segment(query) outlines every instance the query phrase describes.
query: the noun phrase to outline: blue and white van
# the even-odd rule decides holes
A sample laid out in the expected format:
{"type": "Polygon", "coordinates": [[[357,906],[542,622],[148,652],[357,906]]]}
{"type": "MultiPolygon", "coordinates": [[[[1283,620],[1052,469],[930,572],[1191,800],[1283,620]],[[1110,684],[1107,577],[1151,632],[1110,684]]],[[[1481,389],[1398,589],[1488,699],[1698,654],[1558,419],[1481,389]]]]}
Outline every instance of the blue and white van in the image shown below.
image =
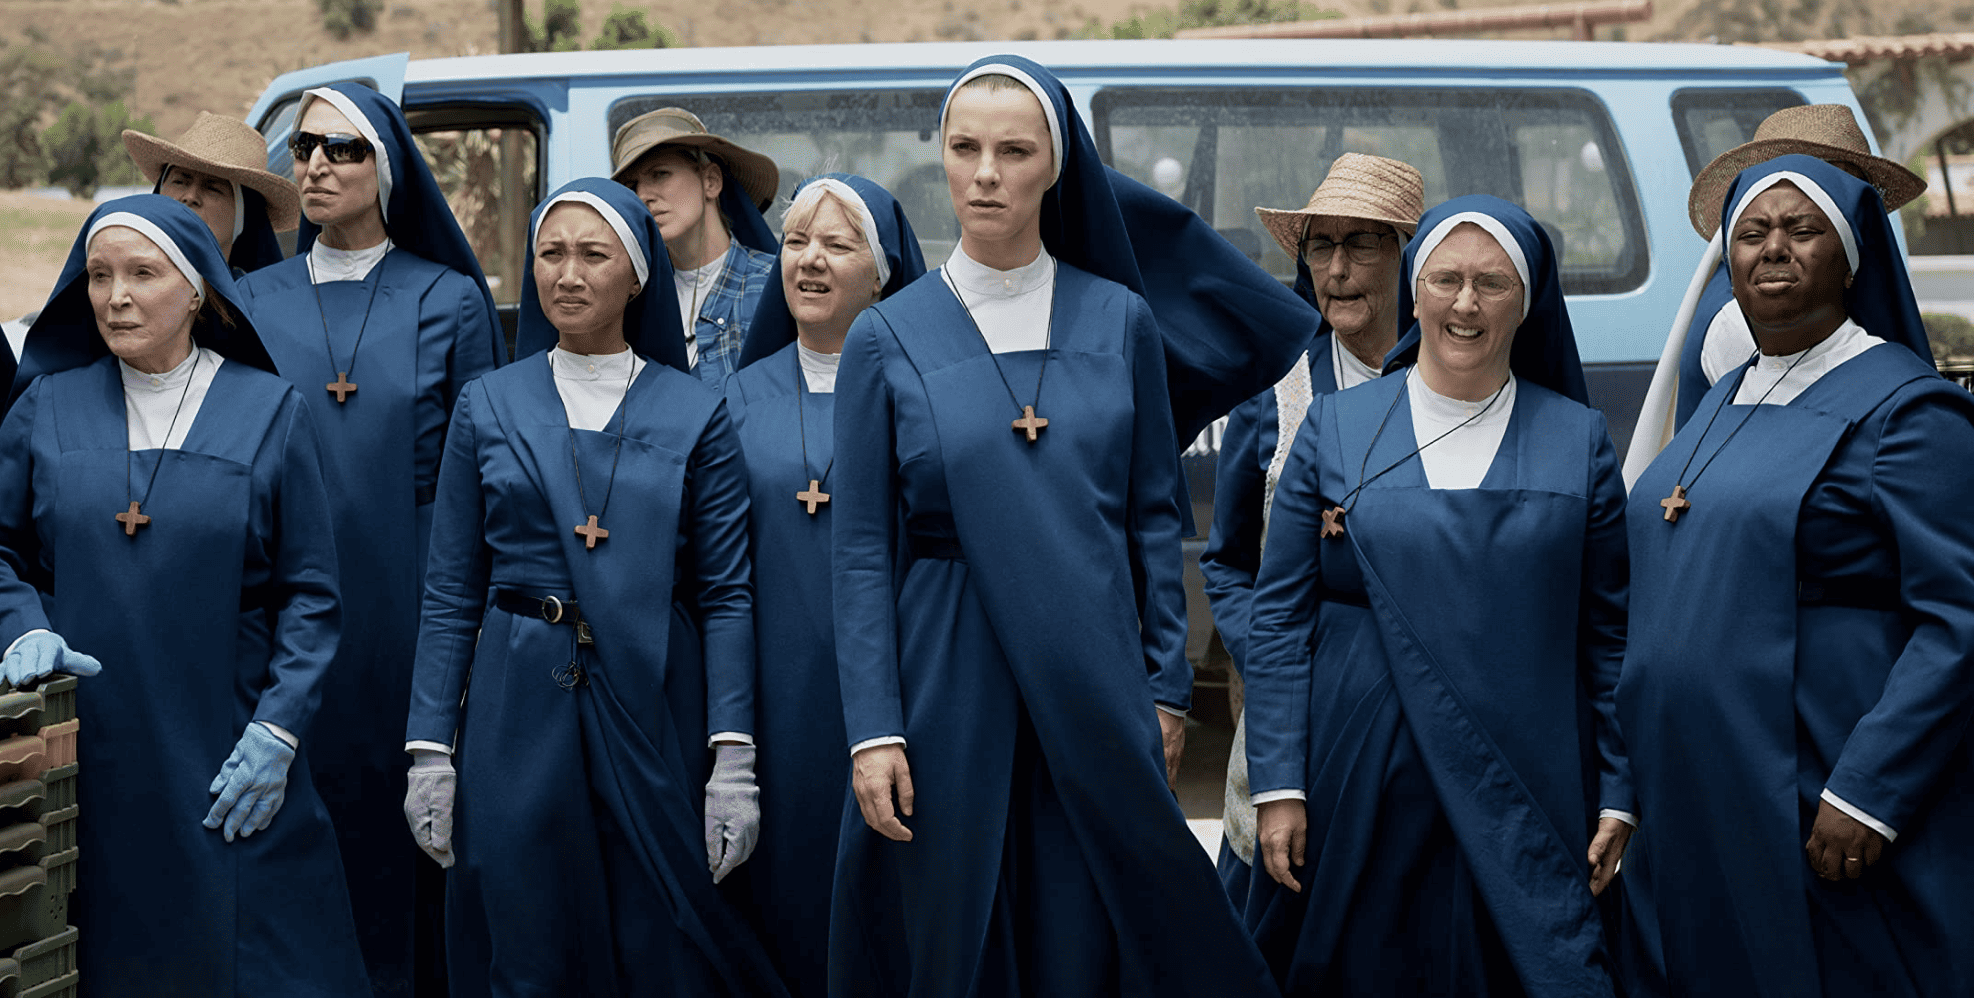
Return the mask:
{"type": "MultiPolygon", "coordinates": [[[[1669,325],[1704,245],[1687,223],[1686,199],[1693,176],[1719,152],[1747,140],[1764,116],[1803,102],[1858,105],[1839,65],[1800,55],[1742,46],[1537,41],[1310,40],[1009,42],[693,49],[506,55],[411,61],[399,54],[287,73],[273,82],[247,118],[267,136],[271,171],[290,173],[285,141],[304,88],[357,79],[399,99],[504,303],[518,301],[527,212],[544,193],[577,176],[610,174],[610,137],[622,122],[658,106],[686,106],[714,131],[777,160],[784,196],[804,177],[834,169],[868,175],[899,195],[933,264],[943,261],[957,237],[939,160],[936,113],[945,87],[965,65],[984,55],[1012,50],[1048,65],[1066,83],[1110,164],[1188,204],[1285,282],[1294,266],[1255,220],[1254,206],[1300,207],[1338,154],[1351,151],[1398,157],[1423,171],[1428,205],[1464,193],[1492,193],[1523,205],[1558,237],[1566,290],[1594,400],[1606,411],[1619,449],[1625,446],[1669,325]]],[[[1210,524],[1216,433],[1211,430],[1187,452],[1197,521],[1210,524]]],[[[1218,658],[1196,572],[1191,572],[1194,661],[1218,658]]]]}

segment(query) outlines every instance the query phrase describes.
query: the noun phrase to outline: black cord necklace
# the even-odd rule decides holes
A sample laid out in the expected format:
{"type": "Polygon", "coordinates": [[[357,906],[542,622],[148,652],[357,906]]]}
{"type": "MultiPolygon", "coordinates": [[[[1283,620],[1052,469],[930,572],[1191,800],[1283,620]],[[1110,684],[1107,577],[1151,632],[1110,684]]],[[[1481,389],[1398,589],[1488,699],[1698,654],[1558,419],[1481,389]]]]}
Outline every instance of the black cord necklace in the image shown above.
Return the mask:
{"type": "MultiPolygon", "coordinates": [[[[797,413],[798,429],[804,473],[809,474],[811,470],[807,455],[806,442],[806,426],[802,398],[807,393],[806,376],[802,367],[800,353],[801,348],[799,343],[795,352],[797,413]]],[[[819,477],[810,477],[807,490],[797,492],[796,499],[806,505],[807,513],[813,517],[817,514],[819,506],[830,503],[831,495],[820,490],[833,466],[834,452],[819,477]]]]}
{"type": "MultiPolygon", "coordinates": [[[[352,352],[348,367],[339,371],[338,379],[325,386],[340,404],[346,403],[348,395],[357,391],[358,386],[346,377],[354,366],[374,303],[378,292],[384,282],[381,270],[391,253],[388,248],[375,266],[377,280],[373,286],[352,352]]],[[[305,265],[308,270],[311,286],[321,319],[325,340],[325,349],[331,369],[337,369],[326,313],[320,295],[319,287],[313,267],[312,257],[305,256],[305,265]]]]}
{"type": "MultiPolygon", "coordinates": [[[[637,371],[637,356],[631,352],[625,391],[619,406],[619,418],[611,470],[602,507],[596,514],[587,514],[588,506],[581,475],[578,442],[573,424],[569,429],[572,458],[581,507],[587,517],[586,522],[575,527],[573,532],[583,537],[586,550],[594,550],[598,542],[608,538],[610,531],[598,525],[601,517],[605,514],[612,494],[624,437],[628,411],[628,393],[637,371]]],[[[553,369],[553,352],[551,351],[551,364],[553,369]]]]}
{"type": "MultiPolygon", "coordinates": [[[[148,503],[169,444],[198,368],[198,346],[194,342],[192,352],[192,366],[164,438],[160,443],[158,456],[149,477],[142,500],[135,499],[130,477],[134,449],[126,445],[126,482],[128,509],[114,516],[128,536],[135,537],[138,528],[151,524],[152,517],[141,512],[141,504],[148,503]]],[[[130,406],[129,388],[124,389],[127,422],[130,406]]]]}
{"type": "Polygon", "coordinates": [[[1425,449],[1442,440],[1486,414],[1505,391],[1513,376],[1492,394],[1482,407],[1459,423],[1423,444],[1418,445],[1404,456],[1370,477],[1365,477],[1369,458],[1399,401],[1407,397],[1411,373],[1407,373],[1407,378],[1382,417],[1360,464],[1359,483],[1336,505],[1322,513],[1321,537],[1329,540],[1344,535],[1343,519],[1353,506],[1353,501],[1368,485],[1420,455],[1425,449]]]}
{"type": "Polygon", "coordinates": [[[1025,433],[1027,442],[1032,445],[1037,441],[1040,432],[1050,424],[1048,419],[1037,416],[1036,411],[1052,347],[1054,283],[1054,263],[1051,259],[1050,296],[1042,360],[1038,375],[1033,404],[1023,405],[1015,394],[989,342],[951,276],[942,267],[941,275],[958,300],[983,343],[987,347],[989,356],[1010,398],[1022,414],[1010,424],[1015,433],[1025,433]]]}
{"type": "MultiPolygon", "coordinates": [[[[1686,499],[1688,491],[1765,402],[1768,397],[1808,354],[1813,347],[1800,352],[1789,364],[1775,383],[1770,386],[1714,450],[1691,479],[1686,479],[1686,472],[1721,412],[1739,391],[1749,366],[1746,362],[1736,376],[1737,380],[1734,390],[1726,394],[1710,416],[1687,459],[1675,479],[1675,485],[1670,495],[1658,503],[1665,509],[1663,517],[1667,522],[1676,524],[1681,513],[1691,508],[1692,503],[1686,499]]],[[[1760,355],[1758,350],[1751,361],[1760,355]]]]}

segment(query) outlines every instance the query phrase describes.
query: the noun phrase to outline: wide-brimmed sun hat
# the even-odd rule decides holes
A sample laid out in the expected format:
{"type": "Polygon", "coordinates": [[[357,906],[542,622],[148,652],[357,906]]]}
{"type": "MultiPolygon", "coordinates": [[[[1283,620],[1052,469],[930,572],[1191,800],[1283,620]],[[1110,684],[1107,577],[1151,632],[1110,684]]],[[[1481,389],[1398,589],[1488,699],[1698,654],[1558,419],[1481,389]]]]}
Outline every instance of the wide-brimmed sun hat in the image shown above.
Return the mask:
{"type": "Polygon", "coordinates": [[[266,170],[267,148],[261,134],[243,121],[202,111],[175,143],[134,130],[124,130],[121,136],[126,150],[143,175],[155,185],[167,164],[221,177],[256,191],[266,199],[269,222],[274,231],[281,232],[297,229],[300,213],[298,189],[292,181],[266,170]]]}
{"type": "Polygon", "coordinates": [[[1327,174],[1302,209],[1254,208],[1257,216],[1291,260],[1298,257],[1308,219],[1313,216],[1337,216],[1386,223],[1395,227],[1404,239],[1411,237],[1424,210],[1424,182],[1420,171],[1406,163],[1385,157],[1356,153],[1344,153],[1333,162],[1327,174]]]}
{"type": "Polygon", "coordinates": [[[613,179],[623,182],[625,172],[644,154],[661,145],[679,145],[699,148],[721,160],[740,183],[755,204],[764,205],[771,201],[779,188],[779,170],[771,158],[744,148],[724,138],[709,132],[697,116],[682,108],[667,107],[637,116],[618,128],[612,143],[613,179]]]}
{"type": "Polygon", "coordinates": [[[1690,223],[1703,238],[1711,239],[1719,228],[1726,193],[1742,170],[1787,154],[1806,154],[1835,164],[1856,166],[1879,192],[1888,211],[1895,211],[1919,196],[1928,187],[1925,180],[1897,162],[1871,153],[1869,143],[1848,106],[1835,104],[1813,104],[1785,108],[1770,115],[1758,127],[1752,140],[1722,153],[1697,175],[1691,189],[1688,206],[1690,223]]]}

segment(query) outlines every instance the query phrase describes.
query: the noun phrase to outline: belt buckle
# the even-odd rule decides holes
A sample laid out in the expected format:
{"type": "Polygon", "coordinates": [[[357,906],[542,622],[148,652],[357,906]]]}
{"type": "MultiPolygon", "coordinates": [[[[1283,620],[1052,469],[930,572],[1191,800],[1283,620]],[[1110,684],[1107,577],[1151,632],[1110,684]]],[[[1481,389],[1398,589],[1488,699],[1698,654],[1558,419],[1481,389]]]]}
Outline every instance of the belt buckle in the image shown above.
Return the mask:
{"type": "Polygon", "coordinates": [[[578,645],[592,646],[595,644],[592,631],[589,622],[584,619],[578,619],[575,623],[578,645]]]}
{"type": "Polygon", "coordinates": [[[551,595],[543,598],[540,614],[544,621],[553,625],[561,622],[564,610],[563,604],[558,598],[551,595]]]}

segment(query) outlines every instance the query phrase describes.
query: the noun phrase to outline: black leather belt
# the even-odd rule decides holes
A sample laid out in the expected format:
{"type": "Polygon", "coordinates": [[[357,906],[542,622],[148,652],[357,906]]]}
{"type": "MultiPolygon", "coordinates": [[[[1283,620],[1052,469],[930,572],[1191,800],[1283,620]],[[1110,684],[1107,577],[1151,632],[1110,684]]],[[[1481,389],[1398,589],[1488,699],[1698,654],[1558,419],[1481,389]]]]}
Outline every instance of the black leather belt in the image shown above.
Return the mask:
{"type": "Polygon", "coordinates": [[[1838,577],[1818,579],[1798,579],[1797,598],[1798,605],[1823,605],[1896,612],[1904,609],[1898,580],[1870,577],[1838,577]]]}
{"type": "Polygon", "coordinates": [[[495,604],[498,608],[518,616],[534,617],[553,625],[566,625],[576,629],[578,643],[587,645],[595,644],[588,620],[583,617],[579,603],[575,599],[564,600],[554,596],[534,597],[511,589],[500,589],[496,591],[495,604]]]}
{"type": "Polygon", "coordinates": [[[937,535],[920,535],[915,534],[907,536],[907,544],[910,555],[915,560],[940,560],[965,561],[964,555],[957,538],[937,535]]]}
{"type": "Polygon", "coordinates": [[[1328,602],[1344,604],[1368,609],[1370,605],[1366,594],[1361,591],[1350,592],[1324,588],[1317,592],[1316,599],[1321,602],[1328,602]]]}

